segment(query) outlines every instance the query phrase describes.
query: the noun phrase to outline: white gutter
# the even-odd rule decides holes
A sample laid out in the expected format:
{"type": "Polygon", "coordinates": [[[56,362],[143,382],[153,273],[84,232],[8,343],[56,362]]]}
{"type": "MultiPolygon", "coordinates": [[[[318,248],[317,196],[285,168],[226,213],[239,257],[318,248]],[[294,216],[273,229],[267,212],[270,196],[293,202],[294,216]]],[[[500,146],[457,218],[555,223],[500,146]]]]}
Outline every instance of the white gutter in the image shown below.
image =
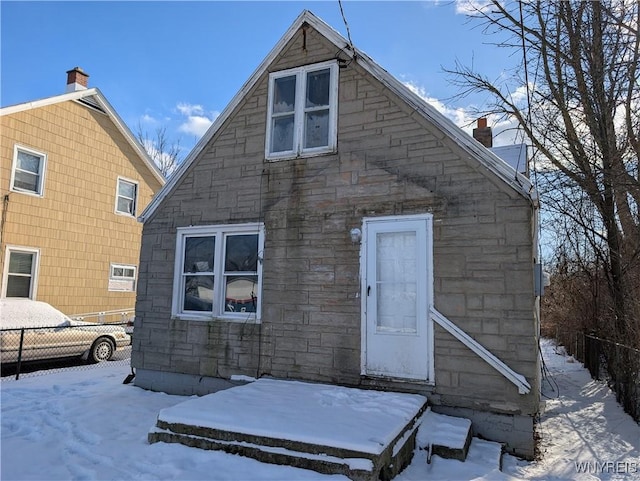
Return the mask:
{"type": "Polygon", "coordinates": [[[499,359],[458,327],[432,306],[430,306],[430,315],[433,320],[465,345],[517,387],[519,394],[526,394],[530,392],[531,387],[524,376],[515,372],[499,359]]]}

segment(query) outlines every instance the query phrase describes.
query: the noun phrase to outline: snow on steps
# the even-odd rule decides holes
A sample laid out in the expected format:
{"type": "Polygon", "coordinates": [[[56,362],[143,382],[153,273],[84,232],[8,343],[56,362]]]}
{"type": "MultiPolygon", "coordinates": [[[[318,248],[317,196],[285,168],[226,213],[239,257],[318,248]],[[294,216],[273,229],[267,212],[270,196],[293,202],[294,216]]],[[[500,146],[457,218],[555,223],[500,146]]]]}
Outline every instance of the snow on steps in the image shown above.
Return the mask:
{"type": "Polygon", "coordinates": [[[342,474],[355,481],[390,480],[410,463],[416,445],[415,440],[421,416],[427,407],[425,397],[419,395],[365,390],[328,385],[275,380],[262,378],[254,382],[186,401],[161,411],[155,427],[148,433],[149,442],[171,442],[204,449],[221,450],[254,458],[260,461],[309,469],[328,474],[342,474]]]}
{"type": "Polygon", "coordinates": [[[156,425],[148,434],[149,443],[167,442],[243,455],[264,462],[309,469],[326,474],[342,474],[355,481],[390,480],[410,463],[416,448],[427,450],[426,462],[431,462],[431,455],[461,461],[474,459],[490,471],[500,469],[501,445],[472,438],[470,420],[431,412],[424,396],[264,378],[245,385],[190,399],[160,412],[156,425]]]}
{"type": "Polygon", "coordinates": [[[427,451],[426,461],[430,464],[432,455],[436,455],[446,459],[452,459],[460,461],[467,461],[475,465],[484,466],[488,472],[501,471],[502,445],[496,442],[488,441],[472,437],[472,424],[469,419],[434,413],[431,408],[427,408],[419,422],[419,427],[416,439],[417,447],[427,451]]]}
{"type": "Polygon", "coordinates": [[[420,428],[417,437],[417,445],[422,448],[427,450],[432,454],[438,455],[444,458],[455,459],[462,461],[466,459],[472,437],[471,424],[471,420],[463,418],[434,413],[429,407],[423,415],[420,424],[420,428]]]}

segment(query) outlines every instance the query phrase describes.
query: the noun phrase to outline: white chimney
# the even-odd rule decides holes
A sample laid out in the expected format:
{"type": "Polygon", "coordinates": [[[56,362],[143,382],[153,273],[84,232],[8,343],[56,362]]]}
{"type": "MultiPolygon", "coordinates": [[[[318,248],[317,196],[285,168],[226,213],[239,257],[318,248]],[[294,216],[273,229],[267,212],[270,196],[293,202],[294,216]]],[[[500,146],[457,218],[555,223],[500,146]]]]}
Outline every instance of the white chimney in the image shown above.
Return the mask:
{"type": "Polygon", "coordinates": [[[71,70],[67,71],[67,80],[66,93],[70,92],[87,89],[89,75],[84,72],[81,67],[76,67],[71,70]]]}

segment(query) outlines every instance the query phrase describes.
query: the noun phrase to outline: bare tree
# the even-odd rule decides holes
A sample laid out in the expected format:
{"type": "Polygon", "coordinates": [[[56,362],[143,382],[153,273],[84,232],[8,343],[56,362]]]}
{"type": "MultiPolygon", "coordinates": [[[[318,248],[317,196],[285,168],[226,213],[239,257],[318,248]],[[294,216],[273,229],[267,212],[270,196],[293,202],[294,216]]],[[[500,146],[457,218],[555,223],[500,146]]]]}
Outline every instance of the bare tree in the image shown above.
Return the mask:
{"type": "Polygon", "coordinates": [[[554,203],[573,219],[571,226],[575,231],[566,233],[576,245],[586,239],[604,263],[607,285],[612,300],[611,335],[619,339],[627,339],[632,332],[638,337],[640,248],[640,85],[639,80],[640,58],[640,2],[636,0],[503,2],[490,0],[487,6],[477,8],[474,18],[483,23],[485,33],[501,36],[499,46],[513,49],[522,60],[515,74],[507,80],[492,81],[482,74],[459,63],[447,70],[461,90],[461,96],[474,92],[490,93],[492,100],[485,113],[515,119],[538,153],[539,165],[555,178],[556,185],[549,184],[544,200],[554,203]],[[585,209],[594,215],[585,223],[585,209]]]}
{"type": "Polygon", "coordinates": [[[180,155],[181,149],[179,145],[179,140],[173,143],[167,138],[166,127],[158,127],[155,131],[155,135],[152,139],[147,132],[143,131],[142,127],[139,123],[136,135],[137,138],[153,161],[158,167],[164,177],[167,178],[173,173],[180,161],[180,155]]]}

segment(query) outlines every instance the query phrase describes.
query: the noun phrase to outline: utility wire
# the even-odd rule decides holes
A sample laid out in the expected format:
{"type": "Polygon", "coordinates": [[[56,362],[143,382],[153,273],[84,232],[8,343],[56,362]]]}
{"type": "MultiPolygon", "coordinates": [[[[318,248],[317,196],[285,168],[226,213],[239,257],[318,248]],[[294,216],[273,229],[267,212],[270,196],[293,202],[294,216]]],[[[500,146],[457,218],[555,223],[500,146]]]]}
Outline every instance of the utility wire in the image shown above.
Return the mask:
{"type": "Polygon", "coordinates": [[[341,0],[338,0],[339,6],[343,21],[345,25],[348,39],[352,51],[355,55],[355,49],[351,38],[350,29],[347,21],[345,16],[341,0]]]}

